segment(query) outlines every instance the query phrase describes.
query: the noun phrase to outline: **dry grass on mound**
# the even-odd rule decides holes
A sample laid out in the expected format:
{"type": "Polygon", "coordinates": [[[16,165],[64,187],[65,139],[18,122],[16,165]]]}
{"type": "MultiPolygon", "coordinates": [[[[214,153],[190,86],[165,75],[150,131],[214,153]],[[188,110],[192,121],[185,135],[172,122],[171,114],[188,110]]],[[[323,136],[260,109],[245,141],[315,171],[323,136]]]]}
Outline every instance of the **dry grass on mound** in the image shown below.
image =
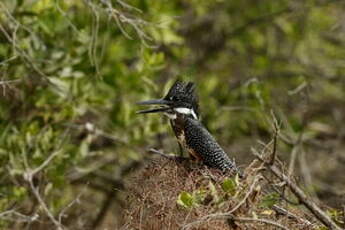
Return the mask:
{"type": "Polygon", "coordinates": [[[124,212],[122,229],[241,229],[315,229],[317,226],[314,219],[301,207],[293,207],[280,199],[276,192],[272,192],[271,180],[261,173],[259,161],[255,161],[245,169],[245,179],[239,179],[235,177],[230,178],[223,175],[216,170],[211,170],[205,167],[188,163],[181,163],[171,160],[161,158],[153,160],[131,178],[128,182],[128,191],[125,198],[128,205],[124,212]]]}

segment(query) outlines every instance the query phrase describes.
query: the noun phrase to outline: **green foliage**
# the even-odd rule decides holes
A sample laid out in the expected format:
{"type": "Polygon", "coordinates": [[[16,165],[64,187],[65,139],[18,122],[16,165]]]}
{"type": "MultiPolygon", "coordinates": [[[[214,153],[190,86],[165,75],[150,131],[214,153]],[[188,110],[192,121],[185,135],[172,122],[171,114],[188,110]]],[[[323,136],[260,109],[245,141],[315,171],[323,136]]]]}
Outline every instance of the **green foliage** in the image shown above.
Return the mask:
{"type": "Polygon", "coordinates": [[[237,187],[237,181],[236,183],[235,179],[231,178],[227,178],[223,181],[222,186],[223,191],[232,195],[235,195],[237,187]]]}
{"type": "Polygon", "coordinates": [[[179,195],[176,202],[177,202],[177,204],[185,208],[190,208],[197,205],[196,198],[191,194],[187,192],[184,191],[179,194],[179,195]]]}

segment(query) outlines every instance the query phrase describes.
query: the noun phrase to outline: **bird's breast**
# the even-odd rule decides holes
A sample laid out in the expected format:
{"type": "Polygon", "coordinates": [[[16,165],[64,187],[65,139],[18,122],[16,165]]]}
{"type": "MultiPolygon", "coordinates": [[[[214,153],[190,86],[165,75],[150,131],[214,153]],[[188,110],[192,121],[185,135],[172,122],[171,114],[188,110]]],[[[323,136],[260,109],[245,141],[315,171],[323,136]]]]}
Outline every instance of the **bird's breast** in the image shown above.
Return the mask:
{"type": "Polygon", "coordinates": [[[201,155],[194,150],[193,147],[188,145],[187,142],[185,133],[184,128],[185,128],[185,124],[183,120],[181,119],[177,119],[172,121],[171,120],[171,125],[174,131],[176,137],[180,145],[187,150],[187,151],[192,158],[198,161],[202,161],[202,159],[201,155]]]}
{"type": "Polygon", "coordinates": [[[177,139],[181,146],[183,146],[187,151],[192,158],[198,161],[202,161],[203,160],[200,154],[195,151],[192,147],[187,144],[186,139],[185,133],[182,129],[176,136],[177,136],[177,139]]]}

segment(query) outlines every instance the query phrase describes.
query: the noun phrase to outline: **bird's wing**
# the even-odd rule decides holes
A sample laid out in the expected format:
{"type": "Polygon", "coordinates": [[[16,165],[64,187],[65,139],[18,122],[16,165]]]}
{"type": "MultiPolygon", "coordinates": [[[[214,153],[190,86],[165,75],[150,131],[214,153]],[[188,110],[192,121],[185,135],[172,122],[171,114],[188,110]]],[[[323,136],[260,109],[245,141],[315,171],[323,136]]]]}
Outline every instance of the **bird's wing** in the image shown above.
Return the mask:
{"type": "Polygon", "coordinates": [[[224,151],[212,136],[202,124],[198,121],[191,118],[187,118],[185,125],[186,144],[202,157],[204,163],[210,167],[217,168],[223,171],[229,171],[227,170],[237,171],[236,167],[235,162],[231,161],[227,154],[224,151]]]}

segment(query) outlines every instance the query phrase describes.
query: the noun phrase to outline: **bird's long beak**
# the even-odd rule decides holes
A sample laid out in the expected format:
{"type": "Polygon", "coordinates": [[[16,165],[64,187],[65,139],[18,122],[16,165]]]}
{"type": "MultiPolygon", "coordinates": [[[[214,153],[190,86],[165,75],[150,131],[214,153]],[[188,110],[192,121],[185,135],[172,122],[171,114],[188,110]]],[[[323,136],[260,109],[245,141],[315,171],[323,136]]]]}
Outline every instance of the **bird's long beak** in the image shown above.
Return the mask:
{"type": "Polygon", "coordinates": [[[138,105],[167,105],[171,104],[170,101],[169,101],[162,99],[152,99],[154,100],[149,100],[137,102],[138,105]]]}
{"type": "Polygon", "coordinates": [[[154,108],[145,110],[141,110],[136,113],[142,114],[149,113],[155,113],[162,112],[166,111],[170,109],[169,105],[171,105],[171,102],[163,99],[152,99],[154,100],[150,100],[137,102],[138,105],[167,105],[164,107],[154,108]]]}

